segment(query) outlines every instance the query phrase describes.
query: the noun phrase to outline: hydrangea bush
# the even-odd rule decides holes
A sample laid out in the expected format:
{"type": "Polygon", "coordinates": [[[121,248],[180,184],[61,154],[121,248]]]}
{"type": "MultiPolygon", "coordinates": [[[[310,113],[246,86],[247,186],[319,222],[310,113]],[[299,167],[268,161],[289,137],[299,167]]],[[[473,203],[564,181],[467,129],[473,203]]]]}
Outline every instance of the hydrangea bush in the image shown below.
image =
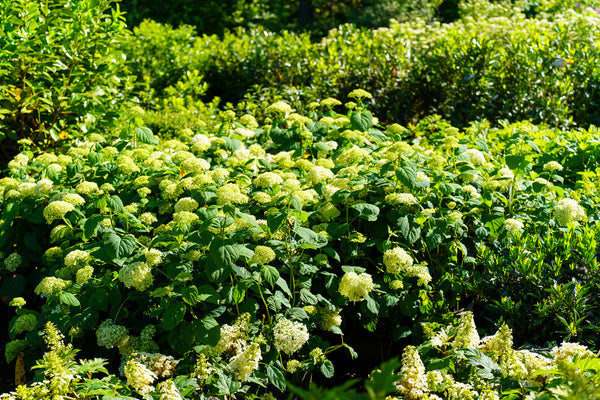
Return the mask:
{"type": "MultiPolygon", "coordinates": [[[[110,390],[131,396],[177,398],[176,391],[185,392],[192,398],[218,396],[248,398],[286,391],[286,380],[299,385],[305,372],[334,376],[333,351],[347,351],[353,357],[364,355],[361,330],[381,333],[389,342],[427,337],[427,323],[453,324],[453,313],[467,306],[489,320],[506,322],[515,329],[515,342],[559,343],[566,336],[591,345],[598,328],[598,302],[590,290],[599,283],[596,255],[597,154],[590,144],[599,139],[597,129],[564,131],[522,122],[493,128],[483,121],[461,131],[435,116],[410,126],[380,125],[365,103],[372,95],[364,90],[351,91],[344,115],[331,110],[332,98],[310,105],[308,114],[297,113],[293,105],[281,100],[265,108],[266,119],[226,111],[196,131],[182,129],[180,138],[159,139],[135,117],[111,135],[89,134],[85,141],[74,141],[66,152],[33,153],[26,143],[0,182],[3,209],[0,230],[3,295],[23,299],[10,325],[11,341],[4,352],[9,363],[23,354],[35,360],[45,346],[37,332],[49,321],[87,356],[107,358],[111,382],[127,382],[110,390]]],[[[408,347],[397,387],[405,399],[434,394],[417,359],[419,350],[408,347]]],[[[454,336],[448,351],[460,358],[460,349],[479,347],[480,337],[470,314],[462,314],[454,331],[448,328],[437,341],[444,344],[454,336]]],[[[439,392],[468,393],[467,381],[446,382],[443,377],[439,392]]]]}

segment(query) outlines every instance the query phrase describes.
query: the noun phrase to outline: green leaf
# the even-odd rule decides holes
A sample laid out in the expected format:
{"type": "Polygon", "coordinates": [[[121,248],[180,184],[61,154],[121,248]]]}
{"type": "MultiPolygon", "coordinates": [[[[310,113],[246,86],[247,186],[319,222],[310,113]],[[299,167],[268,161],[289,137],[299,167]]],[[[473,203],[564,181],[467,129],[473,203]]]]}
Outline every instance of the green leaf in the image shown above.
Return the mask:
{"type": "Polygon", "coordinates": [[[300,226],[294,227],[294,231],[298,236],[299,238],[297,242],[302,248],[319,248],[323,247],[327,245],[327,240],[324,236],[316,234],[313,230],[300,226]]]}
{"type": "Polygon", "coordinates": [[[342,202],[348,198],[351,194],[351,192],[345,189],[340,189],[335,192],[332,197],[331,200],[333,204],[337,204],[342,202]]]}
{"type": "Polygon", "coordinates": [[[195,336],[200,343],[209,345],[214,346],[219,342],[220,336],[220,325],[215,318],[211,317],[206,317],[201,320],[194,320],[193,325],[195,336]]]}
{"type": "Polygon", "coordinates": [[[282,392],[286,390],[286,382],[285,375],[282,370],[271,365],[267,365],[266,371],[269,382],[279,389],[282,392]]]}
{"type": "Polygon", "coordinates": [[[311,293],[308,289],[304,288],[303,287],[300,291],[300,299],[305,303],[310,304],[312,305],[317,304],[317,299],[315,295],[311,293]]]}
{"type": "Polygon", "coordinates": [[[350,120],[352,129],[357,130],[363,132],[367,132],[369,128],[373,125],[373,118],[372,114],[368,111],[354,111],[351,115],[350,120]]]}
{"type": "Polygon", "coordinates": [[[366,300],[366,306],[369,311],[375,315],[378,315],[379,309],[379,305],[370,295],[366,295],[364,299],[366,300]]]}
{"type": "Polygon", "coordinates": [[[272,287],[273,287],[275,283],[276,283],[280,276],[279,272],[275,267],[268,265],[262,265],[260,273],[262,278],[272,287]]]}
{"type": "Polygon", "coordinates": [[[367,132],[369,136],[378,142],[384,142],[389,140],[389,139],[384,133],[377,129],[372,128],[367,131],[367,132]]]}
{"type": "Polygon", "coordinates": [[[269,229],[272,233],[276,232],[283,223],[287,218],[287,213],[281,212],[276,212],[278,213],[273,213],[268,215],[267,218],[267,225],[269,229]]]}
{"type": "Polygon", "coordinates": [[[334,375],[334,367],[333,363],[329,360],[327,360],[320,365],[320,369],[323,375],[327,378],[332,378],[334,375]]]}
{"type": "Polygon", "coordinates": [[[110,233],[106,234],[103,241],[104,243],[104,250],[109,258],[114,261],[115,260],[130,256],[136,248],[135,238],[131,235],[126,235],[122,237],[115,233],[110,233]]]}
{"type": "Polygon", "coordinates": [[[417,164],[406,160],[402,160],[401,165],[396,171],[396,176],[401,183],[405,186],[411,189],[417,187],[417,164]]]}
{"type": "Polygon", "coordinates": [[[525,157],[520,155],[508,155],[506,156],[505,157],[506,165],[512,170],[517,170],[521,164],[525,159],[525,157]]]}
{"type": "Polygon", "coordinates": [[[171,302],[164,311],[162,318],[162,325],[163,329],[169,331],[175,328],[183,319],[185,315],[186,309],[186,305],[181,303],[175,302],[171,302]]]}
{"type": "Polygon", "coordinates": [[[107,199],[107,206],[113,211],[117,213],[121,213],[124,212],[124,206],[122,201],[118,196],[114,195],[107,199]]]}
{"type": "Polygon", "coordinates": [[[183,354],[190,350],[193,344],[194,338],[194,331],[190,322],[184,321],[168,333],[168,339],[169,343],[174,350],[179,354],[183,354]]]}
{"type": "Polygon", "coordinates": [[[481,378],[488,379],[494,379],[495,375],[498,375],[502,373],[500,366],[484,353],[477,349],[464,349],[463,352],[467,358],[467,363],[472,366],[476,367],[477,373],[481,378]]]}
{"type": "Polygon", "coordinates": [[[188,304],[193,306],[196,305],[199,300],[199,294],[198,289],[196,286],[192,285],[191,286],[187,286],[183,287],[182,292],[182,297],[184,301],[188,304]]]}
{"type": "Polygon", "coordinates": [[[158,140],[154,138],[152,130],[146,127],[139,127],[134,130],[134,133],[137,141],[147,144],[158,144],[158,140]]]}
{"type": "Polygon", "coordinates": [[[433,250],[439,246],[442,242],[442,236],[440,233],[433,231],[428,231],[425,239],[429,250],[433,250]]]}
{"type": "Polygon", "coordinates": [[[96,214],[90,217],[85,221],[83,229],[83,240],[86,241],[96,236],[98,229],[101,225],[101,222],[104,220],[105,216],[96,214]]]}
{"type": "Polygon", "coordinates": [[[89,305],[97,310],[102,311],[107,311],[109,304],[109,295],[106,290],[102,288],[98,288],[89,298],[89,305]]]}
{"type": "Polygon", "coordinates": [[[80,303],[78,299],[71,293],[64,291],[63,290],[60,294],[59,298],[61,303],[67,305],[76,307],[80,305],[80,303]]]}
{"type": "Polygon", "coordinates": [[[381,364],[380,368],[371,374],[372,378],[365,381],[365,386],[372,399],[384,399],[389,393],[393,392],[397,389],[395,384],[398,378],[395,372],[401,365],[401,362],[396,358],[394,358],[381,364]]]}
{"type": "Polygon", "coordinates": [[[368,221],[376,221],[378,217],[380,209],[376,206],[372,204],[364,203],[358,203],[360,204],[355,204],[351,207],[359,212],[359,217],[368,221]]]}

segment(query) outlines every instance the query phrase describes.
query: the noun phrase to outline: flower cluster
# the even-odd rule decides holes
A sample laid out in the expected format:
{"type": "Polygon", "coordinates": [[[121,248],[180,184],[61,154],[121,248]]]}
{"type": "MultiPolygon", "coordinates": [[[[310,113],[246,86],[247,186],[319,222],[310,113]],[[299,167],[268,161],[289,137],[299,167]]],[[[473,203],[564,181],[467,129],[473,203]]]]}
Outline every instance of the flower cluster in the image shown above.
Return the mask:
{"type": "Polygon", "coordinates": [[[504,221],[504,228],[509,232],[515,234],[522,232],[524,228],[524,226],[523,222],[517,219],[509,218],[504,221]]]}
{"type": "Polygon", "coordinates": [[[259,245],[254,250],[254,254],[251,259],[251,262],[256,264],[263,265],[268,264],[275,259],[276,255],[272,248],[267,246],[263,246],[259,245]]]}
{"type": "Polygon", "coordinates": [[[232,326],[225,324],[220,327],[220,339],[214,349],[217,354],[226,353],[235,355],[240,353],[245,346],[248,334],[250,315],[249,313],[243,313],[232,326]]]}
{"type": "Polygon", "coordinates": [[[130,360],[126,364],[124,368],[124,373],[127,380],[127,384],[129,385],[143,395],[147,395],[154,391],[154,386],[151,384],[158,378],[155,374],[145,366],[138,362],[130,360]]]}
{"type": "Polygon", "coordinates": [[[49,225],[56,219],[61,219],[69,212],[74,210],[74,206],[72,204],[65,201],[59,201],[54,201],[50,203],[45,207],[43,211],[43,215],[49,225]]]}
{"type": "Polygon", "coordinates": [[[285,318],[281,318],[276,324],[273,329],[274,338],[275,340],[274,344],[276,349],[289,355],[300,349],[309,339],[308,329],[305,325],[299,322],[291,321],[285,318]]]}
{"type": "Polygon", "coordinates": [[[144,262],[136,262],[122,267],[119,272],[119,280],[128,288],[134,288],[140,291],[144,291],[153,284],[153,277],[150,266],[144,262]]]}
{"type": "Polygon", "coordinates": [[[338,290],[340,294],[346,297],[351,301],[359,301],[363,300],[365,296],[373,290],[374,286],[371,275],[367,273],[362,273],[359,275],[354,272],[347,272],[342,278],[339,284],[339,288],[338,290]]]}
{"type": "Polygon", "coordinates": [[[158,386],[158,390],[161,394],[160,399],[158,400],[183,400],[179,390],[171,379],[161,382],[158,386]]]}
{"type": "Polygon", "coordinates": [[[418,199],[413,195],[409,193],[391,193],[385,196],[385,202],[390,205],[395,206],[401,205],[408,206],[415,205],[419,203],[418,199]]]}
{"type": "Polygon", "coordinates": [[[71,267],[82,266],[86,264],[91,260],[91,256],[88,252],[80,250],[73,250],[66,255],[64,259],[64,263],[66,267],[71,267]]]}
{"type": "Polygon", "coordinates": [[[459,324],[456,335],[452,344],[452,348],[460,348],[473,349],[478,347],[480,341],[480,338],[475,325],[473,313],[469,311],[462,313],[460,319],[459,324]]]}
{"type": "Polygon", "coordinates": [[[395,247],[386,251],[383,257],[383,262],[386,267],[387,272],[393,274],[398,274],[403,272],[411,268],[413,264],[413,260],[411,256],[403,249],[399,247],[395,247]]]}
{"type": "Polygon", "coordinates": [[[473,165],[480,165],[485,164],[486,160],[485,157],[482,152],[476,149],[467,149],[464,154],[468,157],[468,158],[473,165]]]}
{"type": "Polygon", "coordinates": [[[65,280],[51,276],[50,276],[42,279],[42,280],[35,289],[34,292],[42,297],[48,297],[53,294],[61,291],[65,288],[69,286],[72,282],[65,280]]]}
{"type": "Polygon", "coordinates": [[[21,256],[17,253],[13,251],[4,261],[4,265],[9,272],[15,272],[17,268],[21,265],[22,260],[21,256]]]}
{"type": "Polygon", "coordinates": [[[405,399],[418,399],[429,391],[425,371],[425,367],[421,359],[419,354],[414,346],[407,346],[404,350],[402,356],[402,366],[400,372],[400,380],[396,382],[397,389],[403,394],[405,399]]]}
{"type": "Polygon", "coordinates": [[[236,378],[240,381],[246,381],[251,373],[258,368],[259,362],[262,358],[260,347],[257,343],[251,343],[242,349],[240,353],[231,358],[229,365],[229,370],[235,374],[236,378]]]}
{"type": "Polygon", "coordinates": [[[569,198],[562,198],[558,203],[555,208],[555,218],[557,223],[562,226],[566,226],[570,223],[576,224],[585,218],[585,210],[580,206],[576,200],[569,198]]]}
{"type": "Polygon", "coordinates": [[[107,319],[101,323],[98,327],[96,332],[97,342],[99,346],[105,347],[110,349],[111,348],[119,346],[128,336],[128,331],[126,327],[121,325],[114,324],[113,319],[107,319]]]}

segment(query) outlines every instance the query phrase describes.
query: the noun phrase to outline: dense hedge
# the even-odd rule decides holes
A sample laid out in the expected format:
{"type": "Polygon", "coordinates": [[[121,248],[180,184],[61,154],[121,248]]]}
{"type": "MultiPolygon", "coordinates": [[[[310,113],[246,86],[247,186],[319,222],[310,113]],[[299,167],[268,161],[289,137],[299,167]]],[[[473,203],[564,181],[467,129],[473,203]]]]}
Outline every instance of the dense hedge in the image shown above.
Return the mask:
{"type": "MultiPolygon", "coordinates": [[[[429,24],[418,20],[405,23],[392,23],[389,28],[367,30],[345,25],[333,30],[319,42],[313,43],[308,35],[285,32],[277,34],[258,28],[226,33],[222,39],[215,36],[196,36],[193,29],[186,27],[175,29],[147,21],[135,29],[135,35],[123,44],[135,75],[150,82],[150,87],[159,98],[167,85],[176,81],[190,71],[196,71],[208,87],[203,99],[219,97],[226,102],[238,102],[246,97],[269,102],[275,100],[277,94],[292,89],[304,100],[332,95],[343,96],[358,87],[368,87],[379,101],[371,105],[383,121],[409,123],[432,113],[441,115],[457,126],[467,126],[470,121],[484,118],[493,122],[505,119],[515,121],[524,119],[561,126],[598,124],[600,117],[598,82],[598,50],[596,45],[599,17],[593,9],[574,8],[559,15],[539,14],[534,18],[526,18],[520,9],[480,2],[474,5],[462,4],[462,19],[449,24],[429,24]],[[172,47],[173,39],[180,43],[172,47]]],[[[143,96],[145,105],[153,107],[147,96],[143,96]]]]}

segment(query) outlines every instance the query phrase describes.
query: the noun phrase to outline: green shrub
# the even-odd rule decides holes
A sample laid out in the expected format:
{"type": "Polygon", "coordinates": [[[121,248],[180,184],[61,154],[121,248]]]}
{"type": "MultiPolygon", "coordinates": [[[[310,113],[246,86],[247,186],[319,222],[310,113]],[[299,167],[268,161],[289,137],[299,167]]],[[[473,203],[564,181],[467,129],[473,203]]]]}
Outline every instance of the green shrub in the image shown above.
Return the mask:
{"type": "Polygon", "coordinates": [[[3,3],[0,7],[0,17],[3,23],[0,29],[0,108],[0,142],[6,158],[17,150],[16,142],[21,139],[29,139],[40,149],[51,147],[56,142],[69,136],[80,137],[85,133],[99,130],[97,123],[101,120],[104,127],[108,128],[117,115],[115,101],[120,95],[127,73],[124,56],[117,48],[117,42],[121,40],[127,29],[118,8],[111,8],[112,0],[90,1],[56,0],[42,3],[28,0],[17,0],[3,3]]]}

